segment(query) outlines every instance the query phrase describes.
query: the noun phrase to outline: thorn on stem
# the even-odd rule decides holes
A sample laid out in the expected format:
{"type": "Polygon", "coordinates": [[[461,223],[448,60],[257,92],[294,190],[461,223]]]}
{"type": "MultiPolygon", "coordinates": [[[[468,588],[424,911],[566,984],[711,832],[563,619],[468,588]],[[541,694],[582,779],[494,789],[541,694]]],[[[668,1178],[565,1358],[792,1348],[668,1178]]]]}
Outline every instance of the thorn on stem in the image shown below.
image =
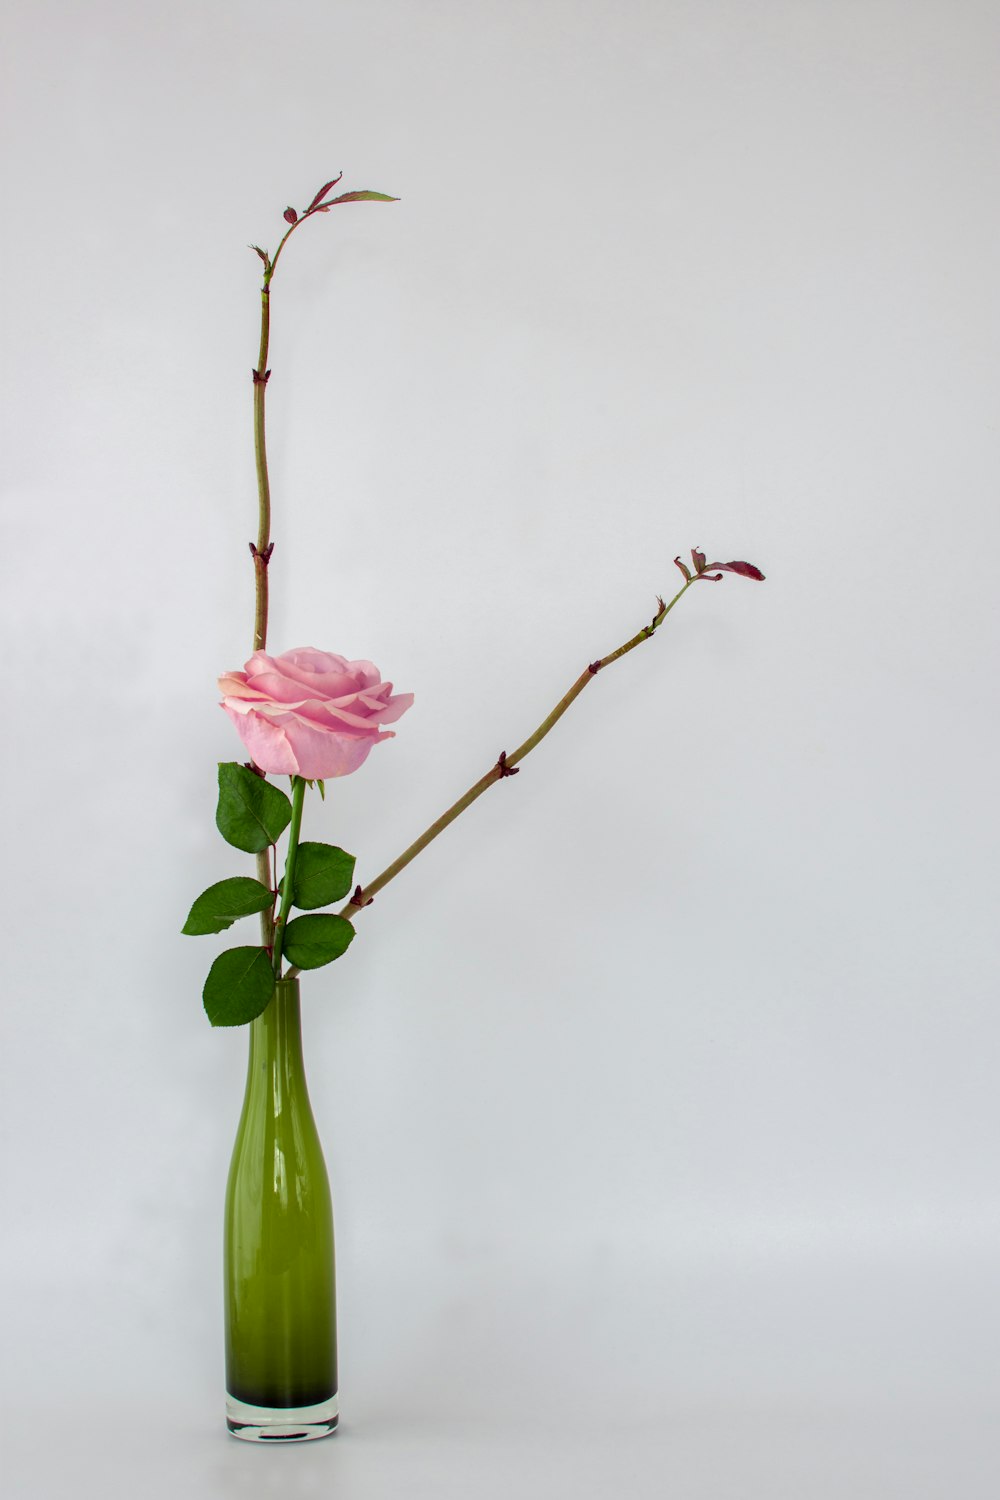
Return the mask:
{"type": "Polygon", "coordinates": [[[519,774],[519,767],[512,767],[507,765],[507,755],[506,751],[501,751],[498,758],[497,767],[499,774],[499,779],[519,774]]]}

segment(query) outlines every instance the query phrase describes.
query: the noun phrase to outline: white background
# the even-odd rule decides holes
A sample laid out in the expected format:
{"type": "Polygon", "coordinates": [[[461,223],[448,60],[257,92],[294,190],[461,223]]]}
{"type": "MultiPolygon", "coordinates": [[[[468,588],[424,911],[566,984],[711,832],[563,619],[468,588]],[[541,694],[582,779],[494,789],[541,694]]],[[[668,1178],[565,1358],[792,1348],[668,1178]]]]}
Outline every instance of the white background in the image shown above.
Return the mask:
{"type": "Polygon", "coordinates": [[[3,568],[4,674],[3,1461],[16,1500],[75,1495],[424,1497],[611,1495],[709,1500],[995,1496],[1000,1202],[996,908],[1000,11],[976,0],[603,0],[33,4],[9,9],[4,50],[3,568]],[[194,893],[245,866],[213,829],[215,763],[241,754],[213,682],[249,654],[255,509],[248,375],[256,357],[259,266],[247,242],[276,246],[283,212],[343,168],[343,186],[398,193],[400,204],[345,206],[295,235],[275,280],[269,411],[274,501],[271,649],[308,644],[372,659],[417,701],[391,741],[308,815],[307,835],[344,843],[369,879],[469,784],[530,732],[587,663],[627,639],[679,580],[671,558],[693,545],[760,564],[768,581],[697,586],[656,639],[598,678],[542,747],[378,898],[347,958],[304,985],[308,1065],[337,1211],[344,1427],[334,1442],[262,1452],[230,1441],[222,1427],[221,1206],[245,1067],[245,1036],[207,1027],[199,988],[219,941],[177,935],[194,893]]]}

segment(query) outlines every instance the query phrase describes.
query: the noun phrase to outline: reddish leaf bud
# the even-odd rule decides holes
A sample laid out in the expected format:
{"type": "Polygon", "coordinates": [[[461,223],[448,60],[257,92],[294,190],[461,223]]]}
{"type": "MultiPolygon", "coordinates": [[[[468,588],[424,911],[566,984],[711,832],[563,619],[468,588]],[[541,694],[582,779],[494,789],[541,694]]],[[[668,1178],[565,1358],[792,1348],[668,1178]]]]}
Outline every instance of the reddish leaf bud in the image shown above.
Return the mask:
{"type": "Polygon", "coordinates": [[[674,560],[676,566],[680,569],[686,580],[691,581],[692,576],[689,569],[681,560],[678,555],[674,560]]]}
{"type": "Polygon", "coordinates": [[[294,225],[298,220],[298,214],[292,207],[288,207],[284,212],[283,217],[289,224],[294,225]]]}
{"type": "Polygon", "coordinates": [[[700,574],[705,569],[706,563],[706,555],[696,548],[693,548],[691,553],[695,571],[700,574]]]}

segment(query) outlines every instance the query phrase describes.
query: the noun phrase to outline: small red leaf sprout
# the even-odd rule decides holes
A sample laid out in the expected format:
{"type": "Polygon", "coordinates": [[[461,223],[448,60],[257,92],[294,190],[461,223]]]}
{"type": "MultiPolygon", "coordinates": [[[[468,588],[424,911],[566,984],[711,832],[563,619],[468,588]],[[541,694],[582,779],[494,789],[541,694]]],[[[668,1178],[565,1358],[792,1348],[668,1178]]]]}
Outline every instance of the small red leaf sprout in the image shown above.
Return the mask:
{"type": "MultiPolygon", "coordinates": [[[[303,220],[317,213],[325,213],[338,204],[362,201],[373,201],[394,202],[399,200],[386,194],[370,190],[359,190],[345,193],[325,201],[327,193],[340,182],[343,174],[341,172],[333,179],[324,184],[301,215],[303,220]]],[[[285,211],[285,219],[291,224],[298,222],[299,216],[290,208],[285,211]]]]}
{"type": "Polygon", "coordinates": [[[724,572],[730,572],[758,581],[764,581],[765,577],[761,570],[754,565],[745,561],[736,560],[725,563],[717,562],[707,565],[709,569],[724,572]]]}
{"type": "Polygon", "coordinates": [[[342,179],[342,171],[333,179],[324,184],[321,188],[315,195],[306,212],[310,212],[316,209],[329,191],[342,179]]]}
{"type": "Polygon", "coordinates": [[[678,558],[673,559],[689,581],[703,579],[707,581],[721,581],[723,572],[731,572],[758,581],[763,581],[765,576],[755,565],[741,560],[736,560],[724,563],[720,562],[707,563],[705,554],[695,547],[691,553],[695,570],[694,579],[688,569],[678,558]]]}
{"type": "Polygon", "coordinates": [[[283,211],[283,218],[288,226],[272,259],[268,253],[256,246],[251,246],[264,264],[264,289],[269,287],[282,251],[291,233],[309,218],[318,213],[328,213],[332,207],[342,203],[367,201],[394,202],[400,201],[393,196],[371,190],[364,190],[349,192],[328,200],[325,196],[340,182],[343,173],[326,182],[314,196],[307,208],[299,212],[290,205],[283,211]]]}

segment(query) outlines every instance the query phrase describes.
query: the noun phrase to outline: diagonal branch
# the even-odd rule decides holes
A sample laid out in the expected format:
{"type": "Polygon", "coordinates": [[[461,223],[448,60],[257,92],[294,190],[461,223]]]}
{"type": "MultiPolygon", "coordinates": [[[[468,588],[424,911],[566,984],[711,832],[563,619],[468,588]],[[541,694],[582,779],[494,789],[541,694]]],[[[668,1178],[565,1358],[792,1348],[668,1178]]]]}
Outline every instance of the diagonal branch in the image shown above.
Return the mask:
{"type": "Polygon", "coordinates": [[[658,609],[651,622],[619,648],[588,665],[535,731],[511,753],[501,752],[497,762],[383,871],[363,888],[359,886],[339,915],[352,919],[365,906],[423,850],[492,785],[508,776],[516,774],[518,765],[546,736],[571,705],[602,669],[624,656],[654,635],[659,626],[692,584],[699,580],[697,575],[689,578],[668,604],[658,598],[658,609]]]}

